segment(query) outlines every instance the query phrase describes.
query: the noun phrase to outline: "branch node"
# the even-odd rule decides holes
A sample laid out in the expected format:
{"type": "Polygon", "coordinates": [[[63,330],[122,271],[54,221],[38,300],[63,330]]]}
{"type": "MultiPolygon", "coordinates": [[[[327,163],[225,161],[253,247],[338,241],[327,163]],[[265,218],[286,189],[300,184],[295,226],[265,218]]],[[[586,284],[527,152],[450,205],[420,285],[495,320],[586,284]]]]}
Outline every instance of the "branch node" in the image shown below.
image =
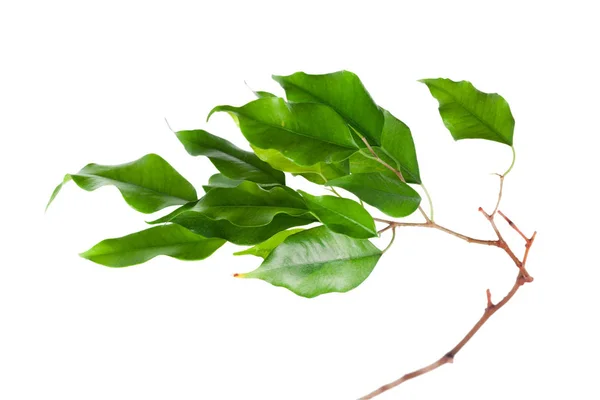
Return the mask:
{"type": "Polygon", "coordinates": [[[491,292],[489,288],[486,290],[487,302],[487,306],[486,310],[489,310],[495,307],[495,305],[492,301],[491,294],[491,292]]]}
{"type": "Polygon", "coordinates": [[[448,352],[443,358],[443,360],[447,363],[448,363],[452,364],[454,361],[454,354],[452,352],[448,352]]]}

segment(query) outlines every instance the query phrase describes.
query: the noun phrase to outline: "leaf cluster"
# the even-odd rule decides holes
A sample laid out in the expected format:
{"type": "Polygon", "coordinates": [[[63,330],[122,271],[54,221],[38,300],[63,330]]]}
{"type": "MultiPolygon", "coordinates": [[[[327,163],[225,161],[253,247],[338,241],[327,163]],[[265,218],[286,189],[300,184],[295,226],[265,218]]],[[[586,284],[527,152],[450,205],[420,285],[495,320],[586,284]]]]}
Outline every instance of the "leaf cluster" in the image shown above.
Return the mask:
{"type": "MultiPolygon", "coordinates": [[[[235,276],[261,279],[305,297],[312,297],[331,292],[346,292],[358,286],[368,277],[384,252],[371,243],[370,239],[378,236],[375,220],[364,203],[391,217],[404,218],[420,209],[421,197],[415,188],[422,184],[414,141],[408,126],[374,101],[357,75],[347,71],[313,76],[300,72],[287,76],[273,76],[285,92],[285,99],[267,92],[254,92],[258,98],[241,106],[218,105],[208,114],[225,113],[230,115],[253,151],[243,150],[226,140],[201,129],[177,131],[175,135],[189,155],[207,157],[218,171],[203,187],[204,194],[199,196],[195,188],[160,156],[150,154],[130,163],[118,165],[89,164],[76,173],[67,175],[51,196],[51,203],[65,183],[71,181],[88,192],[103,186],[116,186],[129,206],[142,213],[154,213],[171,206],[178,208],[151,221],[151,228],[122,237],[104,240],[80,255],[85,258],[108,267],[123,267],[143,263],[159,255],[185,260],[200,260],[208,257],[227,242],[250,247],[234,254],[258,256],[264,260],[256,270],[235,276]],[[302,177],[318,186],[329,189],[336,195],[315,195],[286,186],[286,173],[302,177]],[[340,188],[348,197],[343,197],[333,188],[340,188]]],[[[469,82],[456,82],[446,79],[424,79],[424,83],[439,103],[439,112],[445,125],[455,139],[486,139],[512,146],[514,121],[507,102],[499,95],[480,92],[469,82]]]]}

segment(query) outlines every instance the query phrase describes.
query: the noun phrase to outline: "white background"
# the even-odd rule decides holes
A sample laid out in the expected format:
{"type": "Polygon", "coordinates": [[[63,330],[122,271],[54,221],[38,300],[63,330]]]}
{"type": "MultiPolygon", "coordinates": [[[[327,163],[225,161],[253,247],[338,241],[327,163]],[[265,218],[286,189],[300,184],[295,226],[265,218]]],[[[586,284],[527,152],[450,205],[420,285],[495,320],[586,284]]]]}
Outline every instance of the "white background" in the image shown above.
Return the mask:
{"type": "MultiPolygon", "coordinates": [[[[468,244],[437,231],[404,229],[367,281],[354,291],[307,300],[261,281],[232,279],[232,273],[255,269],[258,258],[231,256],[236,247],[228,244],[207,261],[185,263],[162,257],[137,267],[110,270],[76,256],[103,238],[120,236],[145,228],[146,217],[127,207],[114,187],[87,193],[69,184],[46,215],[43,209],[51,191],[67,172],[75,172],[89,162],[112,164],[127,162],[151,152],[159,153],[199,188],[215,170],[207,160],[189,157],[163,122],[166,116],[174,129],[203,128],[248,147],[228,116],[218,114],[206,125],[207,111],[219,104],[241,105],[253,98],[244,81],[253,88],[281,92],[269,74],[322,73],[345,69],[358,73],[376,101],[405,121],[413,130],[423,178],[434,199],[438,223],[483,239],[493,236],[476,207],[493,208],[498,182],[492,172],[502,172],[511,160],[507,146],[477,141],[453,142],[437,114],[437,103],[417,79],[431,77],[471,80],[480,90],[501,93],[509,102],[516,120],[515,143],[518,160],[507,180],[502,208],[528,234],[539,231],[528,265],[535,279],[487,324],[451,364],[389,392],[380,399],[600,399],[597,380],[599,352],[597,226],[598,70],[598,23],[593,1],[495,2],[339,2],[159,2],[5,1],[0,7],[0,155],[2,230],[0,265],[0,399],[265,399],[355,399],[411,370],[434,361],[451,348],[477,320],[485,307],[485,288],[490,288],[496,301],[510,288],[517,270],[498,249],[468,244]]],[[[501,224],[515,249],[522,251],[522,241],[501,224]]],[[[289,179],[296,188],[305,185],[298,179],[289,179]]]]}

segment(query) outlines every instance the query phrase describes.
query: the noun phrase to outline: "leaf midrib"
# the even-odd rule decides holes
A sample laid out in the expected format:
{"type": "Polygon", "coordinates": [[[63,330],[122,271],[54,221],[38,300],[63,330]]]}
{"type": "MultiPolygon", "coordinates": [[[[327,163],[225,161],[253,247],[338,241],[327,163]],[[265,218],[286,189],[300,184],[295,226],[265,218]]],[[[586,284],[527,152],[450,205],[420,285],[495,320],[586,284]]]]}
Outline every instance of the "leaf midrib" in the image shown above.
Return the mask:
{"type": "Polygon", "coordinates": [[[380,257],[382,253],[374,253],[376,254],[371,254],[363,256],[350,258],[350,257],[329,260],[321,262],[315,262],[307,264],[289,264],[282,266],[276,266],[272,268],[266,268],[261,271],[264,272],[287,268],[293,268],[304,267],[309,266],[320,267],[326,264],[336,262],[344,262],[356,260],[360,260],[368,258],[376,257],[380,257]]]}
{"type": "MultiPolygon", "coordinates": [[[[155,193],[163,197],[166,197],[177,200],[183,200],[185,204],[188,202],[198,200],[196,199],[192,200],[183,198],[184,197],[179,197],[163,192],[158,191],[153,189],[128,182],[102,176],[103,175],[98,175],[83,173],[78,173],[76,174],[71,174],[71,176],[76,176],[92,178],[101,178],[106,180],[110,183],[114,182],[135,188],[139,188],[149,192],[155,193]]],[[[118,185],[113,183],[114,186],[120,189],[118,185]]]]}
{"type": "Polygon", "coordinates": [[[283,126],[276,125],[259,120],[239,111],[241,109],[237,107],[235,112],[243,116],[252,120],[263,124],[272,128],[278,129],[294,134],[305,137],[310,139],[319,141],[340,147],[352,150],[358,149],[354,147],[350,147],[341,144],[332,142],[321,138],[318,138],[301,133],[302,132],[293,131],[283,126]]]}

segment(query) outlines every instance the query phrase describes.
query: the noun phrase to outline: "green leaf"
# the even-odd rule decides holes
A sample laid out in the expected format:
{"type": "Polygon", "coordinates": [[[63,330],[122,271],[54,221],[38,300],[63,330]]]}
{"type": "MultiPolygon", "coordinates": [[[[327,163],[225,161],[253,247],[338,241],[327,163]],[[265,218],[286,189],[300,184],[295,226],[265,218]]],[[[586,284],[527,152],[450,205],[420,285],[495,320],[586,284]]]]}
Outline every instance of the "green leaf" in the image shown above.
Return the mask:
{"type": "Polygon", "coordinates": [[[310,166],[320,162],[333,163],[341,161],[347,158],[358,149],[344,120],[334,111],[330,108],[321,104],[307,103],[288,104],[282,98],[263,98],[251,102],[241,107],[225,106],[217,106],[210,112],[209,117],[215,112],[227,112],[233,115],[238,120],[240,128],[245,137],[254,147],[277,150],[296,164],[310,166]]]}
{"type": "Polygon", "coordinates": [[[365,202],[377,208],[388,215],[394,217],[404,217],[413,213],[419,206],[421,199],[418,193],[407,184],[396,178],[380,173],[363,173],[361,174],[353,174],[333,180],[328,182],[328,185],[340,187],[349,191],[365,202]]]}
{"type": "Polygon", "coordinates": [[[258,257],[265,258],[279,245],[288,237],[305,229],[300,228],[296,228],[298,229],[293,229],[282,231],[274,235],[270,238],[265,241],[245,250],[234,253],[234,255],[253,255],[258,257]]]}
{"type": "Polygon", "coordinates": [[[314,102],[324,104],[332,108],[347,121],[350,126],[369,139],[372,144],[379,145],[381,141],[381,135],[384,119],[381,111],[363,85],[357,75],[348,71],[341,71],[333,73],[320,75],[312,75],[300,72],[287,76],[272,76],[283,88],[289,101],[300,102],[314,102]]]}
{"type": "Polygon", "coordinates": [[[316,221],[310,215],[300,217],[296,217],[285,214],[279,214],[275,215],[270,223],[264,226],[250,227],[241,227],[233,224],[226,220],[214,220],[198,212],[183,209],[178,213],[171,216],[170,222],[178,224],[194,232],[206,237],[221,238],[238,245],[254,245],[263,242],[277,233],[292,227],[307,225],[316,221]]]}
{"type": "Polygon", "coordinates": [[[385,121],[381,138],[381,148],[395,161],[407,183],[413,183],[420,184],[421,182],[415,147],[413,139],[409,127],[386,110],[383,110],[385,121]]]}
{"type": "Polygon", "coordinates": [[[253,91],[257,98],[266,98],[279,97],[269,92],[263,91],[253,91]]]}
{"type": "Polygon", "coordinates": [[[53,193],[47,207],[50,205],[62,187],[70,178],[81,188],[87,191],[93,191],[102,186],[113,185],[119,190],[127,203],[136,210],[143,213],[152,213],[172,205],[180,205],[197,199],[196,191],[192,185],[162,158],[155,154],[149,154],[133,162],[119,165],[108,166],[95,164],[88,164],[76,174],[68,174],[53,193]]]}
{"type": "Polygon", "coordinates": [[[310,219],[309,212],[302,198],[292,189],[282,186],[276,186],[269,188],[265,188],[253,182],[244,181],[235,187],[218,187],[211,190],[192,207],[187,211],[200,213],[214,220],[227,220],[236,226],[248,227],[263,226],[269,224],[277,214],[286,214],[292,216],[305,216],[310,219]]]}
{"type": "Polygon", "coordinates": [[[103,240],[87,251],[79,255],[96,263],[111,267],[124,267],[143,263],[159,255],[164,255],[183,260],[201,260],[207,258],[225,243],[224,239],[208,238],[195,234],[178,225],[163,225],[118,238],[103,240]]]}
{"type": "Polygon", "coordinates": [[[154,224],[168,222],[176,223],[206,237],[219,237],[236,244],[247,244],[251,245],[262,242],[280,231],[296,226],[304,225],[317,221],[306,207],[303,199],[291,189],[283,186],[276,186],[269,189],[262,187],[255,183],[245,181],[233,188],[212,188],[202,199],[187,204],[161,218],[149,223],[154,224]]]}
{"type": "Polygon", "coordinates": [[[206,193],[207,192],[212,189],[219,187],[231,188],[239,186],[243,181],[243,180],[230,179],[224,175],[219,173],[220,174],[215,174],[210,177],[207,184],[202,186],[206,193]]]}
{"type": "MultiPolygon", "coordinates": [[[[378,161],[372,155],[369,151],[365,149],[352,155],[349,159],[350,172],[353,174],[378,172],[398,179],[397,175],[378,161]]],[[[379,147],[376,146],[372,148],[378,156],[380,158],[395,169],[399,169],[397,163],[383,150],[379,147]]]]}
{"type": "Polygon", "coordinates": [[[253,146],[253,150],[260,159],[268,163],[276,169],[282,171],[289,172],[295,175],[300,175],[312,182],[319,184],[324,184],[328,180],[349,174],[349,164],[348,159],[340,162],[332,164],[320,163],[310,166],[306,166],[298,165],[278,151],[273,149],[262,149],[253,146]]]}
{"type": "Polygon", "coordinates": [[[427,85],[431,93],[439,102],[439,111],[444,123],[455,140],[468,139],[484,139],[499,142],[511,146],[513,142],[513,134],[515,122],[508,104],[503,97],[495,93],[490,94],[479,91],[469,82],[465,81],[455,82],[449,79],[424,79],[420,81],[427,85]]]}
{"type": "Polygon", "coordinates": [[[299,191],[306,203],[309,209],[320,221],[332,231],[350,236],[356,238],[365,239],[377,236],[375,223],[371,215],[359,204],[353,200],[331,196],[313,196],[303,191],[299,191]]]}
{"type": "Polygon", "coordinates": [[[333,232],[326,227],[322,226],[303,231],[288,237],[285,241],[273,250],[258,269],[245,274],[236,274],[240,278],[258,278],[277,286],[285,287],[300,296],[312,298],[325,293],[338,292],[346,292],[360,285],[371,273],[380,257],[382,252],[367,240],[356,239],[333,232]]]}
{"type": "Polygon", "coordinates": [[[267,163],[259,159],[256,155],[251,152],[245,151],[239,148],[227,140],[211,134],[203,130],[188,130],[184,131],[179,131],[175,133],[189,154],[193,156],[207,156],[217,169],[228,178],[242,180],[247,180],[263,184],[285,184],[285,177],[283,173],[274,169],[267,163]]]}

